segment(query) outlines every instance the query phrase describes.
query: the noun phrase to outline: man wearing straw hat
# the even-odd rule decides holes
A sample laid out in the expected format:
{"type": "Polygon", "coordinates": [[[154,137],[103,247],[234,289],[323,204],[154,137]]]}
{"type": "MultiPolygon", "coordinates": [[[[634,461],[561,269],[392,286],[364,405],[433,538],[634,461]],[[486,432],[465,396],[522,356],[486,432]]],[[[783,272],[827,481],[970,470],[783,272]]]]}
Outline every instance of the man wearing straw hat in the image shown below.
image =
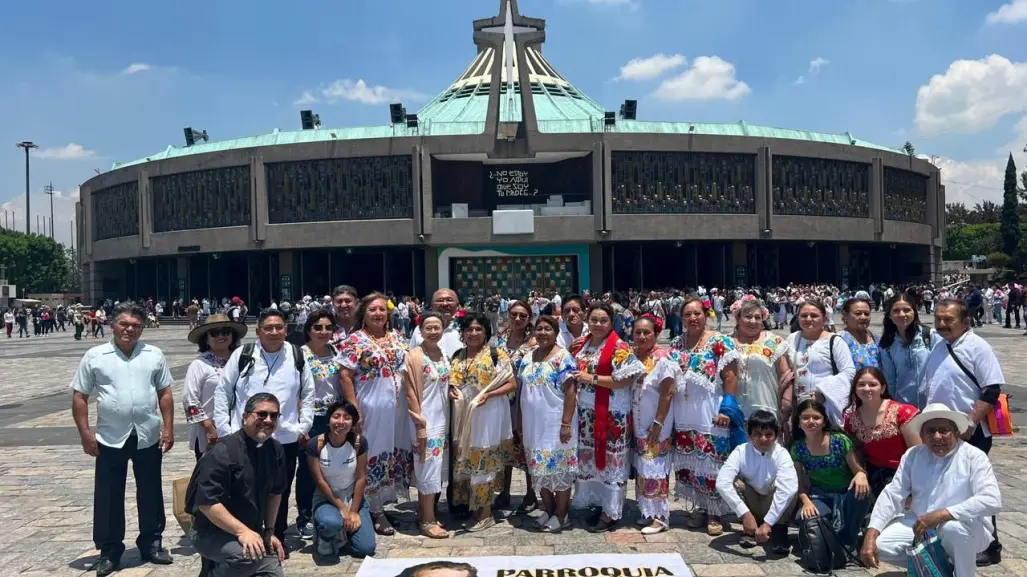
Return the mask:
{"type": "Polygon", "coordinates": [[[930,529],[935,529],[945,552],[953,561],[955,577],[972,577],[976,571],[976,555],[986,549],[992,540],[994,529],[991,517],[999,512],[1002,504],[999,486],[987,455],[961,438],[961,434],[971,427],[971,421],[964,413],[952,410],[941,403],[929,404],[908,425],[920,433],[923,444],[909,449],[903,457],[892,481],[877,499],[861,552],[864,564],[877,569],[879,560],[902,566],[906,565],[909,548],[930,529]],[[912,499],[910,510],[903,515],[904,504],[910,495],[912,499]]]}

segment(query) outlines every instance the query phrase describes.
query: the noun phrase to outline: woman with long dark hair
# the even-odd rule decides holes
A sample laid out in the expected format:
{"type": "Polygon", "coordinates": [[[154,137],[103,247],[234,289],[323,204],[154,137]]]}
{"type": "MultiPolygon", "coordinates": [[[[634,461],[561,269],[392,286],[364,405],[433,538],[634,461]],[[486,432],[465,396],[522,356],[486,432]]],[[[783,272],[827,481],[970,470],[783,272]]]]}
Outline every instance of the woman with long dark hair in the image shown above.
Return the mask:
{"type": "Polygon", "coordinates": [[[853,379],[848,406],[844,420],[844,429],[860,449],[866,460],[866,467],[872,489],[876,495],[891,481],[902,457],[908,448],[921,444],[919,431],[913,430],[908,424],[919,412],[916,407],[893,400],[889,392],[884,374],[877,367],[865,367],[857,371],[853,379]]]}
{"type": "Polygon", "coordinates": [[[825,517],[837,533],[843,544],[852,549],[857,547],[858,534],[870,503],[870,490],[866,471],[858,461],[851,439],[832,425],[825,404],[812,396],[802,397],[795,409],[792,421],[792,438],[790,452],[800,477],[800,488],[798,496],[799,510],[795,520],[800,521],[819,516],[825,517]]]}
{"type": "Polygon", "coordinates": [[[881,369],[890,388],[890,393],[896,400],[922,409],[927,399],[923,393],[926,364],[933,348],[945,340],[941,335],[927,326],[921,324],[916,303],[902,292],[885,301],[883,308],[885,315],[882,334],[879,344],[881,355],[881,369]]]}
{"type": "Polygon", "coordinates": [[[589,530],[595,532],[605,532],[615,528],[621,517],[630,469],[629,417],[631,410],[631,395],[630,388],[636,377],[645,374],[645,367],[633,354],[629,345],[621,340],[613,330],[613,309],[607,304],[598,301],[587,309],[588,337],[572,349],[577,369],[573,374],[578,386],[579,477],[575,484],[574,507],[598,507],[601,511],[587,521],[589,530]]]}

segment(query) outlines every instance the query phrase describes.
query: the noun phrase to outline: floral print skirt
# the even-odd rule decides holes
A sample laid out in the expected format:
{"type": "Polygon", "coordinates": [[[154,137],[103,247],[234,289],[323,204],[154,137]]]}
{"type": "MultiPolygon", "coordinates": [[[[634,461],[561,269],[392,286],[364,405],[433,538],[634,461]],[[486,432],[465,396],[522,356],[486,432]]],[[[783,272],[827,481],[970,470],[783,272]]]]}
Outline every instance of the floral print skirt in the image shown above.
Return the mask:
{"type": "Polygon", "coordinates": [[[706,433],[693,429],[676,430],[674,437],[674,459],[677,482],[675,488],[675,495],[690,502],[695,510],[703,511],[711,515],[720,516],[731,512],[729,507],[716,489],[716,480],[720,470],[730,453],[728,431],[723,428],[714,428],[712,433],[706,433]]]}

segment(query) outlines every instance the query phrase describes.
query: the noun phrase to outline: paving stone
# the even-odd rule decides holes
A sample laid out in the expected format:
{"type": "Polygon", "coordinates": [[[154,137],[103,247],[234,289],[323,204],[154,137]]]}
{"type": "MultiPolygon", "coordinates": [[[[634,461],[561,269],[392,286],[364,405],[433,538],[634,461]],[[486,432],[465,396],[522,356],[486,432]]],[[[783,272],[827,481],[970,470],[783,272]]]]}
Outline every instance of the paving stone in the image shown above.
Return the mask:
{"type": "Polygon", "coordinates": [[[750,563],[748,564],[732,564],[704,565],[698,564],[691,567],[698,577],[757,577],[767,575],[756,563],[750,563]]]}

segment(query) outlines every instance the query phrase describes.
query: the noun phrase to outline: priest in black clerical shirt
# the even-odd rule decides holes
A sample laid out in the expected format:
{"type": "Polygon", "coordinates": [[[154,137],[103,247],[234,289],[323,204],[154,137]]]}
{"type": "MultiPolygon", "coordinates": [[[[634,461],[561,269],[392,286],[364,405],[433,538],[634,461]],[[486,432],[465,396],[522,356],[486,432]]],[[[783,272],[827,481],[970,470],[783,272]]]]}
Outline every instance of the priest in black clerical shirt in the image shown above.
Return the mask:
{"type": "Polygon", "coordinates": [[[279,400],[271,393],[259,393],[249,398],[244,409],[242,429],[223,438],[200,459],[193,474],[187,493],[186,508],[195,516],[194,525],[197,535],[194,545],[204,561],[200,576],[217,577],[284,576],[282,567],[286,554],[283,544],[272,534],[285,485],[285,460],[283,446],[272,437],[280,412],[279,400]]]}

